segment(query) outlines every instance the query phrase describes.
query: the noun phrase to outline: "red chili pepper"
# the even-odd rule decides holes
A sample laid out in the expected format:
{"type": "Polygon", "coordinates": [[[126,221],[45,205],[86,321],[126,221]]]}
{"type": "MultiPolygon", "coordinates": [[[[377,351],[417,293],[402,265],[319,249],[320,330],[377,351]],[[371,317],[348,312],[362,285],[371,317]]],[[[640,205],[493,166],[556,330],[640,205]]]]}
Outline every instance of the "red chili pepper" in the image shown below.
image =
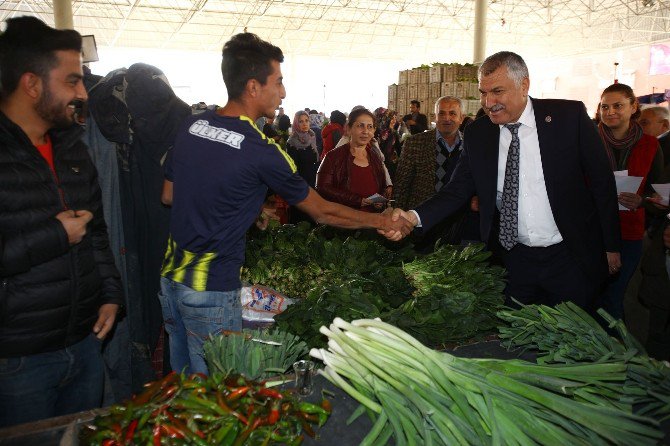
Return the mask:
{"type": "Polygon", "coordinates": [[[246,425],[248,424],[248,421],[246,417],[235,411],[227,405],[223,398],[223,395],[219,392],[217,392],[216,397],[218,405],[227,413],[228,413],[234,416],[240,420],[240,421],[246,425]]]}
{"type": "Polygon", "coordinates": [[[221,392],[217,392],[216,394],[216,398],[217,402],[222,409],[226,412],[232,412],[232,410],[226,403],[221,392]]]}
{"type": "Polygon", "coordinates": [[[106,439],[102,441],[102,446],[117,446],[118,444],[116,440],[110,439],[106,439]]]}
{"type": "Polygon", "coordinates": [[[174,426],[167,424],[163,424],[162,426],[161,424],[161,429],[169,436],[167,437],[174,438],[182,439],[186,436],[184,432],[180,429],[175,426],[174,426]]]}
{"type": "Polygon", "coordinates": [[[134,405],[139,406],[145,404],[152,398],[160,391],[169,385],[175,382],[178,376],[174,371],[171,372],[162,379],[146,385],[145,391],[140,394],[133,397],[132,401],[134,405]]]}
{"type": "Polygon", "coordinates": [[[305,419],[306,421],[314,423],[319,423],[320,419],[318,415],[305,413],[303,412],[297,412],[297,416],[298,416],[305,419]]]}
{"type": "Polygon", "coordinates": [[[207,389],[204,387],[197,387],[193,389],[192,388],[191,394],[195,395],[207,393],[207,389]]]}
{"type": "Polygon", "coordinates": [[[278,399],[282,399],[283,395],[279,392],[275,390],[266,388],[261,388],[255,393],[261,396],[263,396],[278,399]]]}
{"type": "Polygon", "coordinates": [[[315,437],[315,434],[312,428],[308,422],[303,418],[299,418],[302,427],[305,432],[308,435],[313,438],[315,437]]]}
{"type": "Polygon", "coordinates": [[[257,418],[253,423],[243,430],[234,442],[233,446],[240,446],[244,444],[251,433],[256,429],[257,429],[261,422],[261,418],[257,418]]]}
{"type": "Polygon", "coordinates": [[[133,437],[136,429],[138,425],[139,421],[137,418],[130,423],[126,432],[125,438],[125,442],[128,443],[132,442],[133,437]]]}
{"type": "Polygon", "coordinates": [[[179,386],[177,385],[172,385],[165,390],[164,395],[163,393],[164,398],[168,398],[175,394],[179,389],[179,386]]]}
{"type": "Polygon", "coordinates": [[[332,411],[332,405],[329,400],[324,398],[321,402],[321,406],[326,412],[331,413],[332,411]]]}
{"type": "Polygon", "coordinates": [[[274,402],[271,407],[270,412],[268,416],[268,423],[272,425],[277,423],[279,419],[280,413],[279,408],[279,404],[278,402],[274,402]]]}
{"type": "Polygon", "coordinates": [[[239,399],[245,395],[249,392],[250,388],[249,386],[244,386],[238,388],[234,390],[229,393],[226,399],[229,403],[238,399],[239,399]]]}
{"type": "Polygon", "coordinates": [[[161,446],[161,425],[159,424],[155,424],[153,430],[153,445],[156,446],[161,446]]]}

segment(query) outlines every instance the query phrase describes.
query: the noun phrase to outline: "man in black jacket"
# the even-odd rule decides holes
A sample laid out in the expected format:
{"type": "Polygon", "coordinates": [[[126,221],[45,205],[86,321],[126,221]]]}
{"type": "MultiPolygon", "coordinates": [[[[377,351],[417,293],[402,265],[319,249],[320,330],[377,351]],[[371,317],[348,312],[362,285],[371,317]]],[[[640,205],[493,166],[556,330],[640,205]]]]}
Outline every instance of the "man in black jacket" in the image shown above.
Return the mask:
{"type": "Polygon", "coordinates": [[[33,17],[8,19],[5,33],[0,36],[0,396],[0,427],[89,409],[100,405],[102,396],[103,366],[100,352],[101,342],[113,326],[122,298],[118,276],[109,247],[96,171],[80,138],[83,131],[75,122],[77,108],[88,98],[82,82],[81,37],[76,31],[52,29],[33,17]]]}
{"type": "Polygon", "coordinates": [[[426,115],[420,113],[420,102],[417,100],[412,100],[410,104],[410,113],[404,116],[403,120],[409,128],[411,134],[414,135],[428,130],[428,121],[426,115]]]}

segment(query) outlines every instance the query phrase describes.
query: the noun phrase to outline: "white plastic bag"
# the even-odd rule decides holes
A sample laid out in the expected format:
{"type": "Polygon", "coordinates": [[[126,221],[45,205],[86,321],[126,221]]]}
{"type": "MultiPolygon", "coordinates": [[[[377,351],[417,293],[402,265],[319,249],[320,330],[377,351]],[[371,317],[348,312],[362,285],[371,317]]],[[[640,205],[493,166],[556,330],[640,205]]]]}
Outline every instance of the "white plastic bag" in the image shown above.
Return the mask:
{"type": "Polygon", "coordinates": [[[287,306],[293,304],[294,300],[285,296],[273,289],[260,285],[246,285],[242,287],[240,295],[242,307],[242,315],[243,321],[251,322],[274,323],[273,317],[277,314],[281,313],[287,306]]]}

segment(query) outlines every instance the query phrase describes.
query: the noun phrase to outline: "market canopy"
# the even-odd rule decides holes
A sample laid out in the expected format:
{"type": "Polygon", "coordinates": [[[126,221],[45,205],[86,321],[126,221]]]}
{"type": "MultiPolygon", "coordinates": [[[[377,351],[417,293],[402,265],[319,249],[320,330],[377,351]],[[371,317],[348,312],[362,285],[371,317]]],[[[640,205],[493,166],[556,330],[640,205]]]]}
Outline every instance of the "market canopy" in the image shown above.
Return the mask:
{"type": "MultiPolygon", "coordinates": [[[[454,61],[468,62],[472,61],[475,0],[399,0],[395,1],[379,0],[75,0],[72,4],[75,28],[83,34],[95,34],[98,46],[158,48],[209,51],[218,51],[231,35],[247,29],[282,47],[287,54],[355,58],[369,58],[393,60],[454,61]]],[[[570,56],[670,40],[670,0],[625,1],[621,0],[493,0],[488,2],[487,19],[487,54],[502,49],[522,51],[526,57],[570,56]]],[[[35,0],[11,0],[0,2],[1,20],[18,15],[35,15],[53,26],[53,5],[51,1],[35,0]]]]}

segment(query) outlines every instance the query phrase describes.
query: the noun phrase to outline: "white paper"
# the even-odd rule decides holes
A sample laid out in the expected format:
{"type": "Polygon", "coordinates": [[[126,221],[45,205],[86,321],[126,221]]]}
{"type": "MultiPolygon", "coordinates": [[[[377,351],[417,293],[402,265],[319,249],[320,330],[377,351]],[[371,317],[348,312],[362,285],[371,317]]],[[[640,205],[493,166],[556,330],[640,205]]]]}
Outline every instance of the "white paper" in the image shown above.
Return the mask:
{"type": "Polygon", "coordinates": [[[670,204],[669,202],[670,192],[670,183],[665,183],[667,184],[652,184],[652,186],[655,190],[661,197],[660,204],[667,206],[670,204]]]}
{"type": "Polygon", "coordinates": [[[376,193],[366,198],[369,200],[373,203],[386,203],[388,200],[383,196],[377,193],[376,193]]]}
{"type": "MultiPolygon", "coordinates": [[[[617,194],[624,192],[633,193],[637,193],[637,192],[642,181],[643,177],[629,176],[625,176],[614,171],[616,184],[617,194]]],[[[619,203],[619,210],[629,210],[623,206],[619,203]]],[[[617,171],[620,172],[628,172],[626,171],[617,171]]]]}

